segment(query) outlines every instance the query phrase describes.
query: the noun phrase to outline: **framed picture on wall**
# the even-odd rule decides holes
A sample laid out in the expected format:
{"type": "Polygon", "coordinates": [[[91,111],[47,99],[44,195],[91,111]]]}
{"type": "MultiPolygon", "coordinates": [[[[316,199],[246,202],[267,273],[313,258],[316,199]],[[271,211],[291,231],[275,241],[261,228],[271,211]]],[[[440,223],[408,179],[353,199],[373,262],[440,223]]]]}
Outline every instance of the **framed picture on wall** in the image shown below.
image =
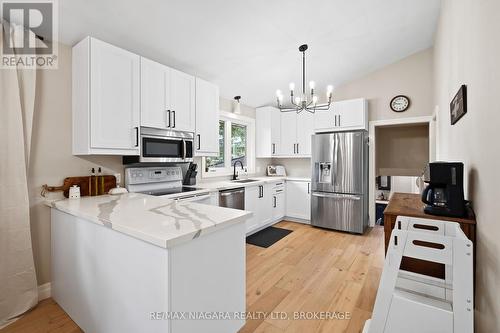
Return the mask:
{"type": "Polygon", "coordinates": [[[466,87],[466,86],[467,85],[462,85],[451,102],[450,105],[451,125],[453,125],[464,116],[467,111],[466,87]]]}

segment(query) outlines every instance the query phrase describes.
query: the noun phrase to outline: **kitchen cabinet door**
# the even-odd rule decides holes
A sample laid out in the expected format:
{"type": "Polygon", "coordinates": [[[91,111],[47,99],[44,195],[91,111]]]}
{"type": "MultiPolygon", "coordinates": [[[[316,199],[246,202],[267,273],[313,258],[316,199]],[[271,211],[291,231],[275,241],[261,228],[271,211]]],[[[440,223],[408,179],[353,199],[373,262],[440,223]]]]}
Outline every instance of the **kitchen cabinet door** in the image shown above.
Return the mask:
{"type": "Polygon", "coordinates": [[[285,215],[285,197],[284,192],[278,192],[280,193],[275,193],[273,196],[273,219],[274,221],[281,220],[285,215]]]}
{"type": "Polygon", "coordinates": [[[278,110],[280,109],[272,108],[271,113],[271,153],[273,156],[277,156],[282,155],[281,148],[281,112],[278,110]]]}
{"type": "Polygon", "coordinates": [[[256,109],[256,158],[267,158],[280,155],[279,151],[281,126],[280,121],[280,111],[273,107],[262,107],[256,109]]]}
{"type": "Polygon", "coordinates": [[[314,131],[316,132],[329,131],[335,126],[335,122],[334,118],[336,114],[334,112],[334,107],[335,106],[331,105],[329,110],[323,111],[316,111],[314,115],[314,131]]]}
{"type": "Polygon", "coordinates": [[[280,116],[281,120],[280,133],[280,151],[281,155],[291,156],[296,154],[297,134],[297,114],[294,112],[282,112],[280,116]]]}
{"type": "Polygon", "coordinates": [[[307,112],[302,112],[297,115],[297,139],[296,154],[305,157],[311,157],[311,138],[314,133],[314,114],[307,112]]]}
{"type": "Polygon", "coordinates": [[[272,119],[271,113],[273,108],[269,107],[256,108],[256,157],[259,158],[268,158],[272,156],[272,152],[273,148],[272,143],[272,123],[271,125],[272,119]]]}
{"type": "Polygon", "coordinates": [[[168,82],[170,81],[170,68],[145,58],[141,57],[141,126],[164,129],[169,126],[169,121],[170,95],[169,86],[168,82]]]}
{"type": "Polygon", "coordinates": [[[195,132],[195,78],[192,76],[174,69],[170,69],[170,98],[171,102],[170,107],[172,114],[171,113],[172,118],[171,129],[181,131],[195,132]]]}
{"type": "Polygon", "coordinates": [[[219,154],[219,89],[216,85],[198,78],[196,78],[196,122],[195,153],[196,156],[213,156],[219,154]]]}
{"type": "Polygon", "coordinates": [[[300,181],[286,181],[286,216],[307,220],[310,220],[310,182],[300,181]]]}
{"type": "MultiPolygon", "coordinates": [[[[140,113],[140,56],[90,37],[88,46],[90,50],[90,80],[88,97],[90,101],[90,148],[107,149],[109,154],[114,154],[113,150],[124,150],[131,151],[126,154],[139,154],[138,141],[138,132],[140,113]]],[[[75,80],[78,80],[79,73],[75,73],[75,80]]]]}
{"type": "Polygon", "coordinates": [[[338,127],[342,130],[356,130],[361,129],[368,130],[368,125],[367,102],[365,99],[355,99],[337,102],[336,103],[336,112],[338,115],[338,127]]]}
{"type": "Polygon", "coordinates": [[[254,214],[246,220],[246,232],[248,233],[255,229],[259,226],[259,218],[260,220],[259,213],[260,209],[259,205],[260,201],[260,192],[261,194],[260,186],[250,186],[245,188],[245,210],[250,211],[254,214]]]}
{"type": "Polygon", "coordinates": [[[263,226],[273,221],[273,208],[272,195],[273,189],[271,184],[265,184],[261,185],[262,197],[260,198],[259,207],[260,212],[259,213],[260,220],[259,222],[259,226],[263,226]]]}

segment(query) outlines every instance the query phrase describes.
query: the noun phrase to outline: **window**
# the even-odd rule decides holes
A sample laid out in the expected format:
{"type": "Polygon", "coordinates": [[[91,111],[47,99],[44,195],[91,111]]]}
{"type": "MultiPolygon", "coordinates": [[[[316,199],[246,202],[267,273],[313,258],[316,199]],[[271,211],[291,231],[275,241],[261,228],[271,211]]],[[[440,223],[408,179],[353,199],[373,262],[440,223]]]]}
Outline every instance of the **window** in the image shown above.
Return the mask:
{"type": "Polygon", "coordinates": [[[209,169],[220,168],[224,168],[225,166],[224,160],[225,152],[225,122],[223,121],[219,121],[219,155],[215,157],[207,157],[206,160],[206,166],[207,172],[209,169]]]}
{"type": "Polygon", "coordinates": [[[244,168],[250,173],[254,173],[255,155],[255,149],[253,144],[255,128],[255,122],[253,119],[231,113],[221,112],[221,116],[219,122],[219,152],[217,156],[203,158],[202,165],[202,177],[208,177],[229,175],[233,173],[233,165],[237,162],[237,168],[241,168],[239,162],[242,162],[244,168]]]}
{"type": "Polygon", "coordinates": [[[247,128],[245,125],[241,125],[233,123],[231,123],[232,157],[231,165],[235,165],[236,161],[241,161],[243,166],[247,166],[247,128]]]}

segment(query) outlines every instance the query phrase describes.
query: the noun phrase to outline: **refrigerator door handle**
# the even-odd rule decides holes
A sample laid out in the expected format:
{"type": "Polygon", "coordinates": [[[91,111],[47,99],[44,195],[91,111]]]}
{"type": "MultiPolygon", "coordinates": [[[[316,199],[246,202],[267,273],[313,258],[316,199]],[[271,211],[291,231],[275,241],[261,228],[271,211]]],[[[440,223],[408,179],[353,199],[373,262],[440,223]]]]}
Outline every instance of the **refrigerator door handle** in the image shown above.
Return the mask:
{"type": "Polygon", "coordinates": [[[332,194],[326,193],[313,192],[312,195],[313,196],[317,197],[330,198],[339,198],[357,201],[361,200],[361,197],[356,195],[352,195],[336,194],[330,193],[332,194]]]}

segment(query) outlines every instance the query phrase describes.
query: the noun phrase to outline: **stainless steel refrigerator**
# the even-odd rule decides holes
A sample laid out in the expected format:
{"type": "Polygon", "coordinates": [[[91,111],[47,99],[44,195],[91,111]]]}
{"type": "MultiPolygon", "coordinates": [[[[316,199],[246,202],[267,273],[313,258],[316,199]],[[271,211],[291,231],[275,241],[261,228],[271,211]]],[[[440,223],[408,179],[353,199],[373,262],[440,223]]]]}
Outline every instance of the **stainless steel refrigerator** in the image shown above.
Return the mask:
{"type": "Polygon", "coordinates": [[[362,234],[368,225],[368,136],[366,131],[355,131],[351,132],[345,132],[329,133],[313,135],[312,140],[312,173],[311,224],[320,227],[362,234]]]}

